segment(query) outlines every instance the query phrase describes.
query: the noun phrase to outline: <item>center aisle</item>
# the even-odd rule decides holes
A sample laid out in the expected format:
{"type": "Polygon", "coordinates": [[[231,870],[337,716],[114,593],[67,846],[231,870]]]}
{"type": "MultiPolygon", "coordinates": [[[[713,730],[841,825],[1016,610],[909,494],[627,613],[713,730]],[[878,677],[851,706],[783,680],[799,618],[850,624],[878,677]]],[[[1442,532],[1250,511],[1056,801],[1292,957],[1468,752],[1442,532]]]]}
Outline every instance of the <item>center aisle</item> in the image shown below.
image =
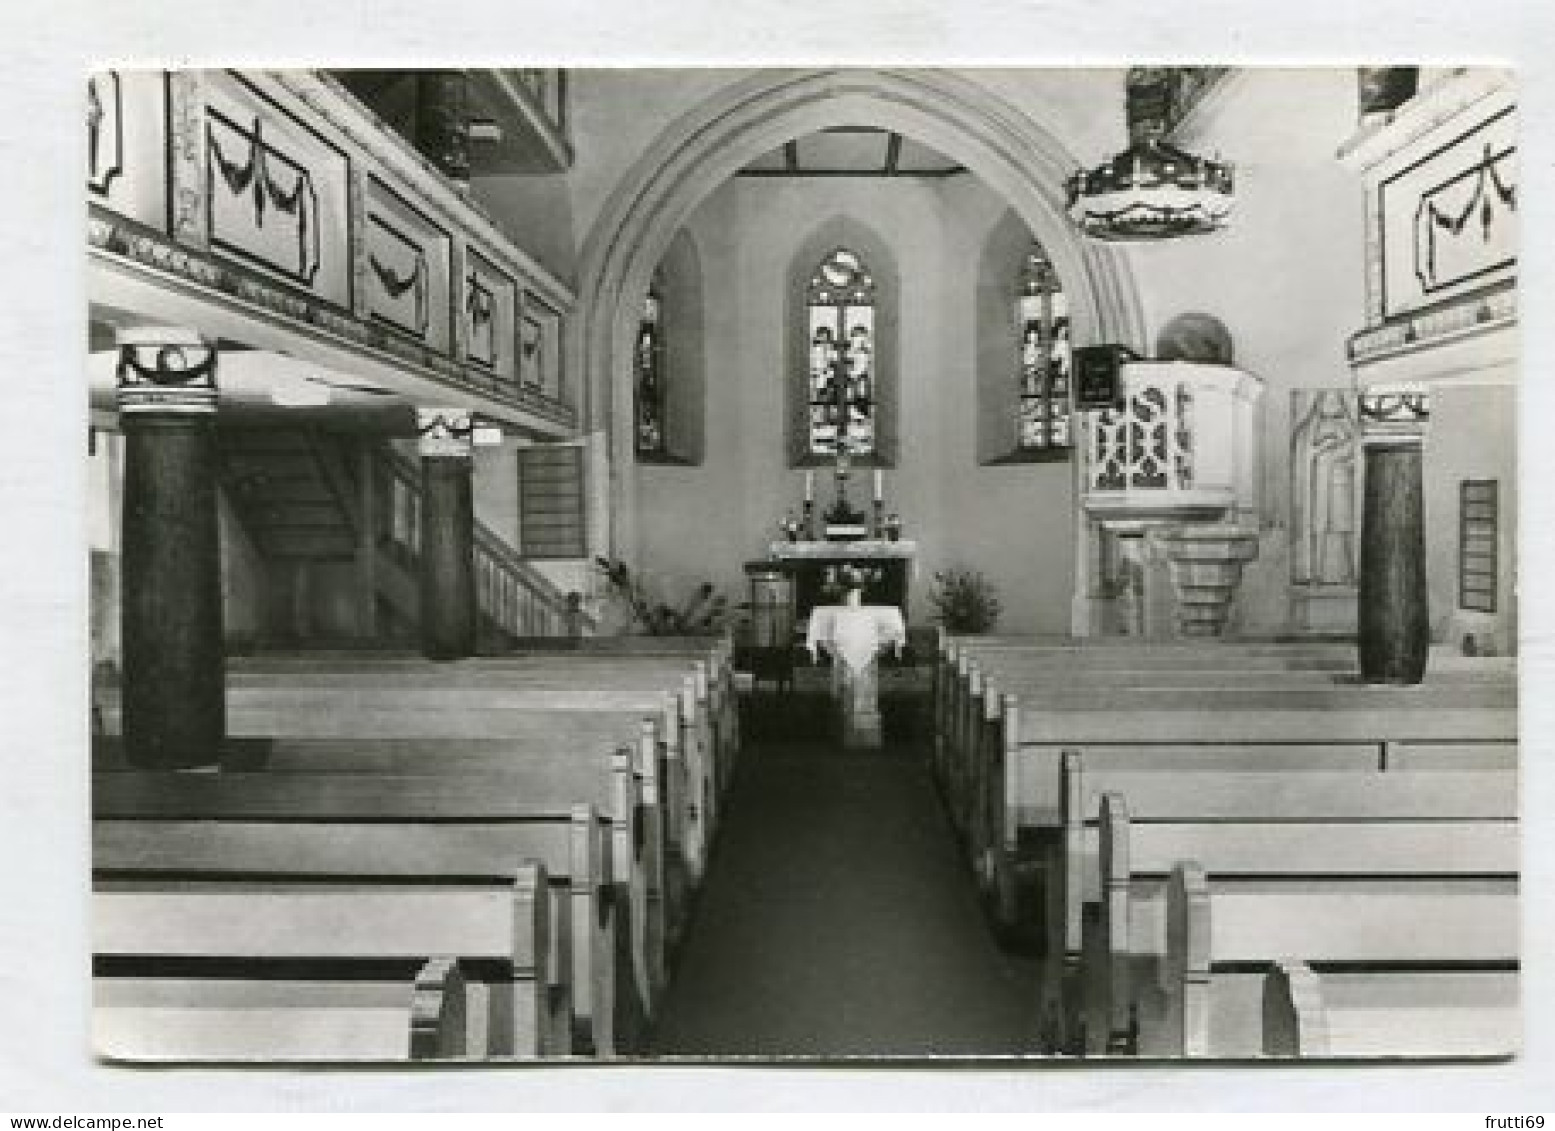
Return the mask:
{"type": "MultiPolygon", "coordinates": [[[[1033,1051],[1037,996],[1035,963],[1013,958],[998,950],[919,751],[900,745],[853,754],[827,742],[752,742],[723,816],[720,840],[650,1045],[651,1056],[1006,1055],[1033,1051]]],[[[800,698],[791,709],[808,713],[821,705],[800,698]]]]}

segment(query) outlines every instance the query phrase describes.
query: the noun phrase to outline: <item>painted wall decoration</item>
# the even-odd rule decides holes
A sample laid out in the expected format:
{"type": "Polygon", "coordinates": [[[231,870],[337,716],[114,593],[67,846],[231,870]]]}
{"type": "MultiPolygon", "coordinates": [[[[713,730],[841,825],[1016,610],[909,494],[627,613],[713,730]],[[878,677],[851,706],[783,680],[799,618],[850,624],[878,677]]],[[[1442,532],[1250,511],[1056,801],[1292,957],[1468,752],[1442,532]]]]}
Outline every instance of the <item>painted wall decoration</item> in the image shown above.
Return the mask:
{"type": "Polygon", "coordinates": [[[282,277],[286,281],[343,306],[350,306],[349,231],[349,160],[343,152],[236,77],[224,76],[211,84],[205,123],[206,201],[211,246],[215,250],[282,277]]]}
{"type": "Polygon", "coordinates": [[[515,380],[517,371],[515,341],[516,285],[512,278],[500,270],[487,258],[471,248],[466,255],[460,313],[463,325],[465,359],[505,379],[515,380]]]}
{"type": "Polygon", "coordinates": [[[1291,392],[1291,581],[1299,586],[1355,586],[1358,576],[1359,490],[1359,425],[1354,392],[1343,389],[1298,389],[1291,392]]]}
{"type": "Polygon", "coordinates": [[[519,334],[520,370],[522,383],[551,397],[561,397],[560,341],[561,320],[559,315],[541,302],[532,294],[526,293],[519,334]]]}
{"type": "Polygon", "coordinates": [[[365,246],[363,251],[367,265],[364,282],[368,314],[408,333],[431,346],[447,349],[449,334],[449,269],[450,239],[446,232],[375,177],[367,178],[365,246]]]}
{"type": "Polygon", "coordinates": [[[85,92],[85,116],[88,200],[158,230],[167,231],[166,78],[161,71],[104,71],[89,75],[85,92]]]}
{"type": "Polygon", "coordinates": [[[1508,280],[1515,274],[1519,223],[1515,108],[1504,107],[1466,130],[1457,122],[1426,135],[1394,161],[1397,167],[1377,184],[1381,217],[1384,316],[1390,317],[1428,306],[1444,303],[1508,280]]]}

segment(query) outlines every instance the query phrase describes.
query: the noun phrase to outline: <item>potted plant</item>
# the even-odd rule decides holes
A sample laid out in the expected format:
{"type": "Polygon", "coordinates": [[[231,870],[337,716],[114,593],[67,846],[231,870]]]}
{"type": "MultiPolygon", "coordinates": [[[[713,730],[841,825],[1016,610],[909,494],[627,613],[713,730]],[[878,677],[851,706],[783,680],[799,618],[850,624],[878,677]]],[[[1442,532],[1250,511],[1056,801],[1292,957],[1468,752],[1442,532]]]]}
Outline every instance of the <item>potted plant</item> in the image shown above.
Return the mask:
{"type": "Polygon", "coordinates": [[[987,633],[996,624],[1001,611],[1001,605],[993,585],[978,570],[957,567],[935,572],[930,599],[936,611],[936,620],[949,632],[967,634],[987,633]]]}

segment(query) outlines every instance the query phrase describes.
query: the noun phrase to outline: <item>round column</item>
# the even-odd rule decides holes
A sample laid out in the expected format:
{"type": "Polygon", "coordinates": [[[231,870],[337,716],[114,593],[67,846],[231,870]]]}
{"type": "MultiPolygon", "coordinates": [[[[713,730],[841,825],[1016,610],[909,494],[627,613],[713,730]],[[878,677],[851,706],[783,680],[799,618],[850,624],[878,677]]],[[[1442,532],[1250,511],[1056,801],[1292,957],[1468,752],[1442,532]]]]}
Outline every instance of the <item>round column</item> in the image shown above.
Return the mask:
{"type": "Polygon", "coordinates": [[[432,659],[447,660],[470,656],[475,652],[477,619],[473,537],[474,519],[472,480],[472,414],[462,409],[418,409],[422,479],[419,540],[420,623],[423,654],[432,659]]]}
{"type": "Polygon", "coordinates": [[[1429,646],[1429,612],[1426,582],[1423,486],[1423,444],[1429,417],[1429,395],[1420,388],[1364,390],[1359,400],[1365,467],[1358,602],[1359,658],[1361,679],[1369,683],[1416,684],[1424,678],[1429,646]]]}
{"type": "Polygon", "coordinates": [[[121,332],[117,399],[125,446],[122,528],[121,625],[123,655],[122,726],[126,760],[140,768],[175,769],[218,765],[226,728],[221,560],[217,506],[216,351],[192,332],[157,327],[121,332]]]}

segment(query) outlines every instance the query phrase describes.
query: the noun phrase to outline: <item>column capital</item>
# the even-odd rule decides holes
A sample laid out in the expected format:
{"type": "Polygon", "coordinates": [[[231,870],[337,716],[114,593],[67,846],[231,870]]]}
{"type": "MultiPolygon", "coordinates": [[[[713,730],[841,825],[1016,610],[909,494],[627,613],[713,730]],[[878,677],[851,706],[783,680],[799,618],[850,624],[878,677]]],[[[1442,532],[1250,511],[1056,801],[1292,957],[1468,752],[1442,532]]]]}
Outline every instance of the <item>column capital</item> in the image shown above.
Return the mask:
{"type": "Polygon", "coordinates": [[[433,408],[417,407],[418,449],[422,457],[451,457],[468,459],[472,457],[474,425],[473,412],[464,408],[433,408]]]}
{"type": "Polygon", "coordinates": [[[117,336],[119,354],[116,371],[118,410],[123,414],[212,415],[218,410],[216,377],[218,350],[195,331],[181,327],[149,326],[121,329],[117,336]]]}
{"type": "Polygon", "coordinates": [[[1410,385],[1378,386],[1362,389],[1359,394],[1359,418],[1363,445],[1375,444],[1408,445],[1422,443],[1429,424],[1431,394],[1425,385],[1410,385]]]}

